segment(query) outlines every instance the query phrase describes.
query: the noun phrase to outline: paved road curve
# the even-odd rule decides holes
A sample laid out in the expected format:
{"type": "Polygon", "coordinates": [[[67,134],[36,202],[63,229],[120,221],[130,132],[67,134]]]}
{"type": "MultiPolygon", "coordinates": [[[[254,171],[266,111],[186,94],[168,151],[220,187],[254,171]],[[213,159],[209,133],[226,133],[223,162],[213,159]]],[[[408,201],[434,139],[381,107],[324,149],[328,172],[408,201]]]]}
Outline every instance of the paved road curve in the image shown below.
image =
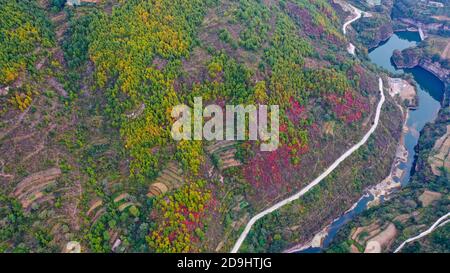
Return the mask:
{"type": "MultiPolygon", "coordinates": [[[[351,5],[346,2],[340,1],[334,1],[338,4],[345,10],[349,11],[356,17],[354,17],[343,24],[342,31],[344,35],[346,35],[348,26],[350,25],[361,18],[363,14],[368,14],[351,5]]],[[[347,50],[351,55],[355,55],[356,53],[356,47],[351,43],[348,44],[347,50]]]]}
{"type": "Polygon", "coordinates": [[[430,228],[416,236],[408,239],[399,246],[394,252],[395,253],[399,252],[406,244],[417,240],[429,234],[435,230],[437,228],[449,223],[449,220],[448,220],[441,224],[441,222],[450,217],[450,213],[447,213],[447,214],[438,219],[430,228]]]}
{"type": "Polygon", "coordinates": [[[354,22],[362,17],[363,12],[357,8],[353,6],[349,5],[348,4],[349,8],[353,9],[353,14],[355,14],[355,17],[344,23],[343,26],[342,30],[344,35],[346,35],[346,31],[348,26],[354,22]]]}
{"type": "Polygon", "coordinates": [[[260,219],[266,215],[298,199],[309,191],[317,185],[342,163],[348,157],[366,143],[367,141],[374,132],[378,126],[381,113],[381,109],[385,101],[385,98],[383,90],[383,82],[381,78],[379,78],[379,89],[381,98],[377,106],[375,118],[373,125],[360,142],[359,142],[348,150],[340,157],[324,172],[311,183],[306,187],[296,194],[288,198],[283,200],[253,217],[249,222],[240,236],[238,240],[232,249],[231,253],[237,253],[240,247],[247,236],[253,225],[260,219]]]}

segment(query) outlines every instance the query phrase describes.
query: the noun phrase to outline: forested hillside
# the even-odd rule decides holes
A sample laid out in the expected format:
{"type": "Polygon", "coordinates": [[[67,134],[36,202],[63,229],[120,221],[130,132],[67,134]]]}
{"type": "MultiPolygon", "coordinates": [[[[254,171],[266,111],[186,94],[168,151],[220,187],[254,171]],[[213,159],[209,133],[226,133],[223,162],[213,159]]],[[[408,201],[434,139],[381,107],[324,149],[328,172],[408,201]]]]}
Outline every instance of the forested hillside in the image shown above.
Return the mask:
{"type": "Polygon", "coordinates": [[[33,67],[38,51],[45,49],[52,45],[53,41],[53,36],[52,27],[44,12],[40,9],[34,1],[2,1],[0,3],[0,15],[2,19],[0,23],[0,32],[2,36],[2,44],[0,54],[0,83],[5,85],[16,81],[21,73],[33,71],[33,67]]]}
{"type": "MultiPolygon", "coordinates": [[[[105,0],[73,7],[65,6],[62,1],[24,1],[0,0],[0,89],[9,91],[0,94],[0,194],[0,250],[6,252],[71,252],[80,248],[82,252],[228,252],[251,216],[279,200],[303,188],[367,132],[372,124],[379,95],[377,69],[347,53],[348,40],[341,32],[342,23],[347,14],[331,1],[321,0],[127,0],[105,0]],[[173,119],[170,115],[172,108],[181,103],[192,106],[197,96],[203,97],[203,104],[257,104],[280,105],[280,147],[274,152],[260,152],[259,143],[252,141],[175,141],[169,136],[173,119]]],[[[243,247],[243,251],[281,251],[293,244],[306,241],[324,225],[346,210],[359,198],[364,189],[385,177],[390,169],[400,132],[402,115],[389,97],[381,119],[382,127],[369,142],[322,184],[303,199],[259,222],[243,247]]]]}

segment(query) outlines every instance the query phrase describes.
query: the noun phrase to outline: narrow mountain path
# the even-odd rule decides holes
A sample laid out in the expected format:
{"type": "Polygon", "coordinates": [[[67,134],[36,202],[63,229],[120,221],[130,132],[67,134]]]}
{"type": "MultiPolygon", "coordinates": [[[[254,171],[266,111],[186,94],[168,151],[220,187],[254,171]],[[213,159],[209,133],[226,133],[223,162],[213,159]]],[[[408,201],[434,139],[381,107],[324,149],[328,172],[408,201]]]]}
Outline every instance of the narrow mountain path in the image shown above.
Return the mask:
{"type": "Polygon", "coordinates": [[[363,12],[357,8],[350,5],[348,6],[353,10],[352,12],[354,15],[354,17],[346,22],[344,24],[342,30],[344,35],[348,34],[347,33],[347,30],[348,26],[362,17],[363,12]]]}
{"type": "MultiPolygon", "coordinates": [[[[354,16],[348,20],[343,24],[342,31],[345,36],[347,33],[347,28],[354,22],[358,20],[363,16],[369,17],[372,14],[363,11],[353,6],[346,2],[338,0],[333,1],[339,5],[340,5],[343,10],[349,12],[354,16]]],[[[347,50],[351,55],[355,55],[356,53],[356,47],[351,43],[348,44],[347,50]]]]}

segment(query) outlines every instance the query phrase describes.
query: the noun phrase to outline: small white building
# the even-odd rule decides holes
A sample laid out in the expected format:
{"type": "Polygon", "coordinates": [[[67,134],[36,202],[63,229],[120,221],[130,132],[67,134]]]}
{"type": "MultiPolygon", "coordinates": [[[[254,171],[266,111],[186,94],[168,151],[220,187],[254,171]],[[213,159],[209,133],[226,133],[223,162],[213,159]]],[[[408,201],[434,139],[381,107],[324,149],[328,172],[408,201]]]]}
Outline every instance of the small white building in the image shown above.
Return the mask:
{"type": "Polygon", "coordinates": [[[434,1],[429,1],[428,4],[429,6],[434,7],[440,8],[444,8],[445,6],[443,3],[434,1]]]}
{"type": "Polygon", "coordinates": [[[67,0],[66,4],[69,6],[78,6],[82,4],[83,3],[97,3],[101,1],[99,0],[67,0]]]}
{"type": "Polygon", "coordinates": [[[79,0],[67,0],[66,4],[69,6],[73,6],[80,5],[81,3],[81,1],[79,0]]]}

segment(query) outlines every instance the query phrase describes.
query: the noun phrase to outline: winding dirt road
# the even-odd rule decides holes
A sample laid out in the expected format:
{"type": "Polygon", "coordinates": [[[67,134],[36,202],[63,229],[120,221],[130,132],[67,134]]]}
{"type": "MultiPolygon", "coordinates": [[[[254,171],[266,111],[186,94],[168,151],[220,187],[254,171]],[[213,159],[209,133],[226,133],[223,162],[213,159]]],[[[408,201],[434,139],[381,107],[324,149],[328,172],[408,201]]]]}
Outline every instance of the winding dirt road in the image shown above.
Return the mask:
{"type": "MultiPolygon", "coordinates": [[[[360,19],[363,15],[368,16],[371,14],[367,13],[366,13],[359,9],[345,2],[339,0],[335,0],[334,2],[340,5],[343,10],[351,13],[354,17],[350,19],[343,24],[342,31],[344,35],[346,35],[348,26],[349,26],[354,22],[360,19]]],[[[356,47],[351,43],[348,44],[347,50],[351,55],[355,55],[356,53],[356,47]]]]}
{"type": "Polygon", "coordinates": [[[359,10],[359,9],[348,4],[349,9],[351,9],[353,14],[355,15],[355,17],[351,19],[344,23],[343,27],[342,28],[343,34],[346,35],[347,33],[347,27],[362,17],[363,11],[359,10]]]}

